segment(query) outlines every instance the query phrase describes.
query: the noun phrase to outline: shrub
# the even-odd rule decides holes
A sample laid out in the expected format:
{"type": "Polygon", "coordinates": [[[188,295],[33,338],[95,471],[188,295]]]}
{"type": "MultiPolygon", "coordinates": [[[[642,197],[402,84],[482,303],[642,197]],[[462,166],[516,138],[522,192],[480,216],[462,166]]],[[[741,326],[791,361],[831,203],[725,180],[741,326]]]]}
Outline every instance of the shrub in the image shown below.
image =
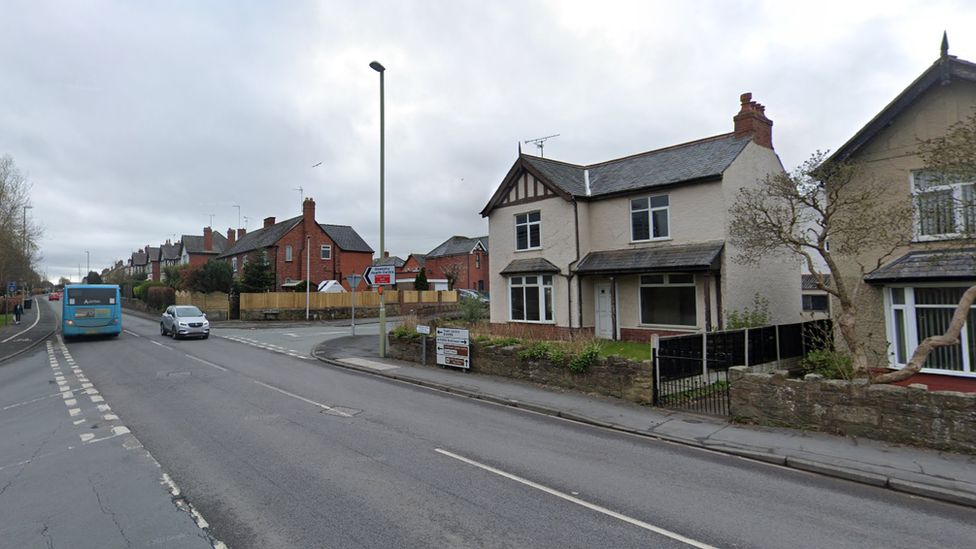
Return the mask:
{"type": "Polygon", "coordinates": [[[825,349],[821,350],[810,351],[800,363],[804,373],[813,373],[818,374],[830,379],[840,379],[851,380],[853,377],[852,361],[850,356],[844,353],[832,350],[825,349]]]}
{"type": "Polygon", "coordinates": [[[133,292],[134,297],[146,302],[148,297],[148,293],[149,288],[166,286],[163,283],[150,280],[146,280],[134,287],[133,292]]]}
{"type": "Polygon", "coordinates": [[[538,341],[519,351],[518,354],[518,358],[523,361],[534,360],[543,360],[549,358],[550,352],[553,348],[553,344],[546,341],[538,341]]]}
{"type": "Polygon", "coordinates": [[[462,320],[469,323],[475,323],[485,319],[486,306],[478,300],[473,298],[462,298],[459,303],[459,311],[462,320]]]}
{"type": "Polygon", "coordinates": [[[735,310],[727,312],[726,325],[726,330],[733,330],[766,326],[770,323],[769,301],[757,293],[754,296],[752,308],[748,308],[742,311],[735,310]]]}
{"type": "Polygon", "coordinates": [[[400,339],[409,338],[419,338],[422,334],[417,333],[415,329],[404,325],[400,325],[395,328],[388,333],[392,337],[400,339]]]}
{"type": "Polygon", "coordinates": [[[421,268],[416,277],[414,283],[414,289],[418,291],[425,291],[429,290],[429,283],[426,274],[425,268],[421,268]]]}
{"type": "Polygon", "coordinates": [[[156,310],[162,310],[171,305],[175,305],[175,291],[173,288],[163,285],[159,286],[152,286],[148,288],[146,301],[149,308],[156,310]]]}
{"type": "Polygon", "coordinates": [[[600,344],[596,341],[589,344],[580,352],[569,361],[569,369],[576,373],[583,373],[598,359],[600,352],[600,344]]]}

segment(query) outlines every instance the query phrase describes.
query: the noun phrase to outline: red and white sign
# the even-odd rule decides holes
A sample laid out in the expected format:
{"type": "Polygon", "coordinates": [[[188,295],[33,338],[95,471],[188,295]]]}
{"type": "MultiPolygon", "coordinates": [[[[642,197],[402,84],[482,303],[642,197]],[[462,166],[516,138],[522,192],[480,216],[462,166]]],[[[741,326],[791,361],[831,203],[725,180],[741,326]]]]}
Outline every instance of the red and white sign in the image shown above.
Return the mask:
{"type": "Polygon", "coordinates": [[[377,265],[368,267],[363,274],[363,278],[367,285],[396,285],[395,272],[395,267],[392,265],[377,265]]]}

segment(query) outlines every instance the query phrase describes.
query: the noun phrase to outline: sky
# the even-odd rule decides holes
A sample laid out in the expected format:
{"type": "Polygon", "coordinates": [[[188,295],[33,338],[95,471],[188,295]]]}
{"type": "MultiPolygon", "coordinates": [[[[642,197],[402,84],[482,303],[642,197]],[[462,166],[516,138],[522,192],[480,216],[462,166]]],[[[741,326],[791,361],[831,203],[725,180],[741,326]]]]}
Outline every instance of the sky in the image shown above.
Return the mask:
{"type": "Polygon", "coordinates": [[[385,244],[392,256],[428,252],[453,235],[486,236],[488,223],[479,213],[522,151],[540,154],[530,139],[558,134],[544,142],[544,157],[580,164],[594,163],[732,131],[740,94],[750,91],[773,121],[773,144],[787,170],[819,150],[836,150],[938,58],[943,30],[948,32],[951,54],[976,62],[976,4],[970,1],[797,2],[781,1],[387,1],[88,1],[2,0],[0,14],[0,154],[10,154],[33,185],[29,220],[43,229],[38,270],[52,281],[64,276],[77,280],[82,269],[100,270],[140,248],[203,232],[203,227],[260,229],[263,218],[300,216],[302,196],[315,198],[318,222],[352,226],[379,255],[380,76],[368,66],[374,60],[384,64],[386,129],[385,244]]]}

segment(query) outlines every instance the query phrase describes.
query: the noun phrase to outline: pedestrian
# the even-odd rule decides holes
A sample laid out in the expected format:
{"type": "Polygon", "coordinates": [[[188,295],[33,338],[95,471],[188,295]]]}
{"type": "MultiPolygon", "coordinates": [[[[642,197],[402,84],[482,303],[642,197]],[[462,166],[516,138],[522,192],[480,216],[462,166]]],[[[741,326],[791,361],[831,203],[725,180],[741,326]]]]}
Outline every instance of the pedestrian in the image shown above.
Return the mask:
{"type": "Polygon", "coordinates": [[[15,305],[14,312],[15,320],[15,324],[20,324],[22,313],[23,315],[23,306],[19,303],[15,305]]]}

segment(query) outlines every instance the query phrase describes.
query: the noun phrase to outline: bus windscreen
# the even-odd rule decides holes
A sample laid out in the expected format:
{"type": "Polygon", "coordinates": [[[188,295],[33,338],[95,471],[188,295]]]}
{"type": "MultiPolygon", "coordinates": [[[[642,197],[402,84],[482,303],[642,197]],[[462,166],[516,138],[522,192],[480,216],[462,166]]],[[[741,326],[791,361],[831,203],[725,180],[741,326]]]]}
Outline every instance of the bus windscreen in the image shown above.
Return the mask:
{"type": "Polygon", "coordinates": [[[116,305],[116,294],[117,290],[114,288],[82,288],[72,289],[68,288],[66,304],[75,306],[96,305],[116,305]]]}

